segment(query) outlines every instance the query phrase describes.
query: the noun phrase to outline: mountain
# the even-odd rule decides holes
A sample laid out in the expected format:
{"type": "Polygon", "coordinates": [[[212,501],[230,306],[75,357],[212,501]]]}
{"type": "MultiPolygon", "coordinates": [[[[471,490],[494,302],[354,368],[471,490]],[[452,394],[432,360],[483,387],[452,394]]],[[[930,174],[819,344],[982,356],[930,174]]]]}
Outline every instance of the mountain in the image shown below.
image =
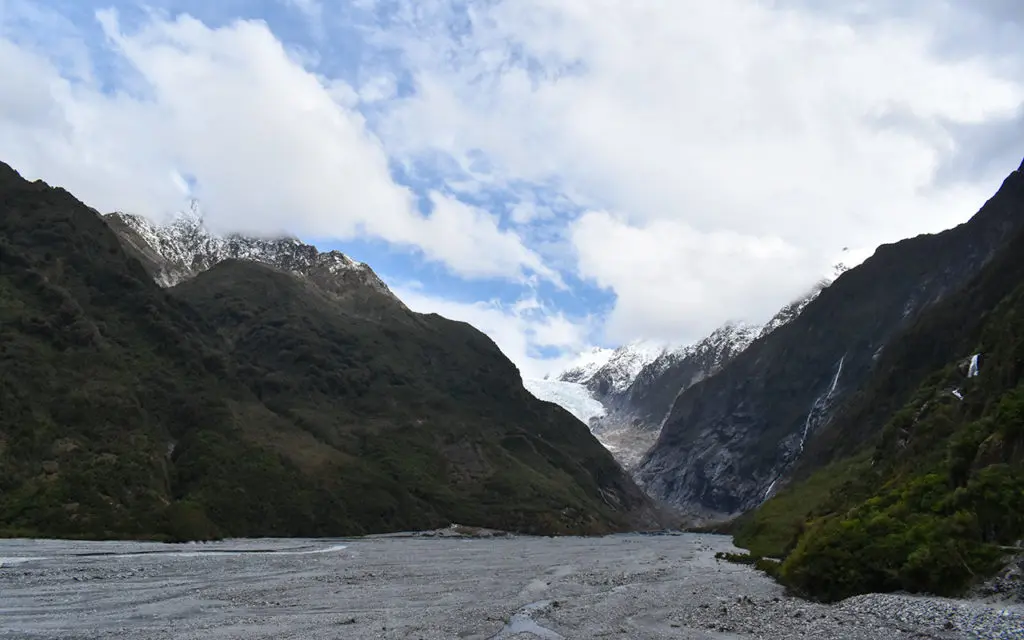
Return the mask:
{"type": "MultiPolygon", "coordinates": [[[[866,592],[909,591],[959,595],[1001,569],[1020,548],[1024,530],[1024,233],[1020,230],[971,280],[922,312],[889,342],[865,383],[837,410],[835,417],[812,436],[790,483],[755,511],[735,523],[736,542],[757,554],[785,558],[781,565],[766,565],[791,589],[816,599],[835,600],[866,592]]],[[[1001,207],[1006,214],[1024,217],[1024,179],[1012,176],[988,207],[1001,207]]]]}
{"type": "Polygon", "coordinates": [[[285,258],[274,266],[229,258],[203,262],[206,250],[168,262],[166,246],[138,242],[144,235],[112,232],[126,217],[103,218],[62,189],[23,180],[10,166],[0,166],[0,535],[188,539],[224,536],[329,536],[434,528],[454,522],[531,533],[605,533],[660,525],[652,505],[582,424],[561,408],[534,399],[523,387],[517,370],[487,337],[464,323],[411,312],[364,270],[340,254],[315,254],[298,243],[286,241],[306,262],[285,258]]]}
{"type": "Polygon", "coordinates": [[[661,355],[667,348],[665,344],[652,341],[637,341],[612,350],[606,349],[596,349],[580,358],[578,363],[573,364],[558,376],[558,380],[583,384],[599,399],[625,392],[643,369],[661,355]]]}
{"type": "Polygon", "coordinates": [[[340,296],[363,295],[372,292],[383,294],[397,303],[402,304],[370,267],[337,251],[323,252],[294,238],[255,238],[234,234],[224,237],[211,234],[205,227],[197,203],[193,201],[189,210],[164,225],[156,225],[141,216],[117,212],[103,216],[107,223],[117,234],[126,250],[139,261],[157,283],[165,287],[173,286],[193,277],[226,260],[233,259],[257,262],[314,279],[321,286],[340,296]]]}
{"type": "Polygon", "coordinates": [[[960,289],[973,279],[1024,225],[1024,171],[1012,172],[999,190],[970,221],[943,233],[920,236],[882,247],[864,263],[842,274],[803,309],[795,319],[757,340],[719,372],[687,389],[676,399],[658,439],[639,466],[637,476],[651,494],[696,517],[713,519],[729,517],[753,509],[785,481],[807,451],[808,441],[834,418],[844,402],[861,390],[896,336],[917,320],[919,314],[960,289]]]}
{"type": "Polygon", "coordinates": [[[584,354],[557,377],[558,381],[571,386],[572,393],[554,394],[545,388],[542,381],[528,381],[528,387],[540,398],[555,402],[580,416],[573,408],[583,402],[598,402],[602,410],[588,412],[584,421],[627,470],[633,470],[658,437],[664,420],[677,396],[692,385],[715,373],[744,350],[756,339],[767,335],[795,318],[831,281],[826,279],[819,282],[807,293],[784,307],[763,326],[737,322],[727,323],[696,343],[683,346],[674,346],[648,341],[631,343],[614,350],[596,349],[584,354]]]}

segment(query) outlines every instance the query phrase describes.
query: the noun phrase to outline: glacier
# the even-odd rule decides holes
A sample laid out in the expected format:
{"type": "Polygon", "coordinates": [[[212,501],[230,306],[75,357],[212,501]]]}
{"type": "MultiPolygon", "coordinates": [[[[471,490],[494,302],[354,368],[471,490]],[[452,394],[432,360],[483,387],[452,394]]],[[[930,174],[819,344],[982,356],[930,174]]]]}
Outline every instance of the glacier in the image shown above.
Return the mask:
{"type": "Polygon", "coordinates": [[[570,412],[578,419],[589,426],[591,419],[604,416],[606,412],[605,407],[591,395],[590,391],[584,385],[577,383],[546,379],[524,379],[524,386],[530,393],[539,399],[557,404],[570,412]]]}

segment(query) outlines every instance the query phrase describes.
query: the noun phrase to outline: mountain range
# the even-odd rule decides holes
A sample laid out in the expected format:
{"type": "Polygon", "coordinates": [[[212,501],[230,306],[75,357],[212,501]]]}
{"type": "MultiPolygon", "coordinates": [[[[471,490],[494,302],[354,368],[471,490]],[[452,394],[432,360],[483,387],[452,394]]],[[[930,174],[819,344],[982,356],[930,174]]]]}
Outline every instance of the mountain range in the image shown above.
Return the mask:
{"type": "Polygon", "coordinates": [[[600,533],[662,526],[656,509],[582,423],[560,407],[534,399],[524,388],[518,371],[486,336],[464,323],[409,311],[369,268],[337,252],[323,253],[294,239],[220,238],[207,233],[195,212],[162,227],[121,212],[103,217],[62,189],[24,180],[10,166],[0,168],[0,534],[26,536],[188,539],[228,536],[329,536],[431,528],[457,523],[532,533],[600,533]]]}
{"type": "Polygon", "coordinates": [[[1008,177],[997,194],[969,221],[943,233],[924,235],[881,247],[862,264],[842,274],[790,321],[758,339],[717,373],[683,391],[672,406],[657,441],[640,464],[636,475],[651,494],[698,518],[725,519],[755,508],[782,483],[807,449],[808,439],[831,421],[840,407],[866,382],[893,339],[914,322],[921,312],[964,286],[983,269],[1024,224],[1020,200],[1021,171],[1016,171],[1008,177]]]}
{"type": "Polygon", "coordinates": [[[60,188],[26,180],[0,163],[0,535],[190,539],[230,536],[323,536],[434,528],[453,522],[528,533],[598,534],[665,526],[664,504],[693,523],[731,532],[755,564],[804,596],[830,601],[869,591],[905,590],[957,595],[1004,565],[1024,534],[1024,162],[970,220],[952,229],[881,246],[866,262],[819,283],[763,325],[728,323],[689,346],[644,342],[590,352],[552,379],[524,380],[491,340],[467,324],[410,311],[365,263],[291,239],[209,234],[197,207],[164,225],[122,211],[102,216],[60,188]]]}
{"type": "MultiPolygon", "coordinates": [[[[704,411],[697,410],[695,397],[672,411],[679,419],[647,460],[652,462],[676,449],[691,429],[715,429],[702,418],[711,415],[738,437],[717,436],[738,459],[732,474],[782,464],[788,469],[763,502],[729,525],[739,544],[751,550],[755,562],[802,595],[832,601],[865,592],[916,591],[959,596],[1020,554],[1024,525],[1024,162],[970,221],[942,234],[915,238],[880,250],[873,259],[836,281],[827,299],[824,294],[790,327],[803,346],[764,344],[763,350],[785,348],[812,373],[817,361],[819,385],[810,392],[833,400],[814,403],[806,443],[789,459],[767,446],[760,457],[743,461],[743,446],[758,436],[736,425],[736,409],[723,412],[734,375],[758,374],[757,362],[738,359],[701,393],[704,411]],[[838,355],[844,369],[828,370],[838,355]],[[784,560],[780,563],[759,559],[765,556],[784,560]]],[[[749,404],[757,406],[759,390],[770,386],[756,379],[746,391],[749,404]]],[[[731,484],[733,499],[741,499],[747,484],[731,484]]],[[[1024,597],[1019,587],[998,596],[1024,597]]],[[[678,478],[676,487],[685,493],[687,478],[678,478]]],[[[751,357],[769,357],[750,348],[751,357]]],[[[721,450],[704,453],[706,461],[721,450]]],[[[1011,574],[1003,585],[1015,584],[1011,574]]]]}
{"type": "Polygon", "coordinates": [[[696,344],[681,348],[640,343],[615,350],[594,350],[557,377],[557,383],[580,389],[600,407],[589,412],[589,424],[652,496],[672,505],[692,523],[735,534],[736,543],[752,552],[743,562],[753,562],[805,597],[831,601],[867,592],[904,590],[957,596],[1006,564],[1020,549],[1024,531],[1024,290],[1024,162],[969,221],[947,231],[882,246],[862,264],[821,283],[762,327],[728,324],[696,344]]]}
{"type": "Polygon", "coordinates": [[[663,423],[677,397],[686,389],[718,371],[753,343],[791,321],[831,283],[832,279],[821,279],[806,293],[784,307],[763,325],[729,321],[702,340],[681,346],[652,341],[632,342],[616,349],[596,348],[583,354],[552,380],[526,380],[527,388],[540,398],[561,405],[589,425],[594,433],[628,471],[634,469],[659,436],[663,423]]]}

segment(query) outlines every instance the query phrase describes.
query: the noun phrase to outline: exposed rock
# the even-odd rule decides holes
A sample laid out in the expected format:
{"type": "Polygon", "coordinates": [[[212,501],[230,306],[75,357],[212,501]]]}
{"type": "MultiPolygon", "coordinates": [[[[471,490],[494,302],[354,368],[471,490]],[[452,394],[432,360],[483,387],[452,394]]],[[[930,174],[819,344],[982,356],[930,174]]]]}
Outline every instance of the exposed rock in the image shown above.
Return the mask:
{"type": "Polygon", "coordinates": [[[715,375],[685,390],[675,402],[657,442],[641,463],[637,475],[650,493],[690,513],[707,518],[728,517],[756,507],[801,457],[808,439],[834,417],[837,408],[866,381],[881,352],[895,335],[910,325],[922,310],[955,291],[977,274],[1014,233],[1024,227],[1024,174],[1016,171],[1006,179],[998,193],[968,222],[938,235],[925,235],[880,247],[870,259],[843,274],[806,306],[796,319],[756,341],[715,375]]]}
{"type": "Polygon", "coordinates": [[[138,258],[157,283],[165,287],[171,287],[197,275],[226,260],[234,259],[256,262],[313,278],[339,295],[349,295],[363,286],[391,297],[397,303],[402,304],[368,265],[354,260],[339,251],[320,252],[317,248],[293,238],[260,238],[233,234],[222,237],[210,233],[203,224],[203,218],[197,204],[193,202],[191,209],[164,225],[157,225],[141,216],[119,212],[108,214],[103,218],[117,234],[126,248],[138,258]]]}

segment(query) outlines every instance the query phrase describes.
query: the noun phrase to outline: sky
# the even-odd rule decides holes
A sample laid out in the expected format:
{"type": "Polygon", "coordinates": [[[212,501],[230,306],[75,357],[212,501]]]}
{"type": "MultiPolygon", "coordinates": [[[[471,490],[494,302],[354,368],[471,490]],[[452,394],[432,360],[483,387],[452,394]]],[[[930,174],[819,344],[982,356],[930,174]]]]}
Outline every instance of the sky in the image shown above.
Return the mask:
{"type": "Polygon", "coordinates": [[[784,0],[155,0],[0,0],[0,157],[28,178],[62,186],[100,211],[124,210],[162,220],[198,198],[212,230],[271,235],[287,233],[369,263],[411,308],[470,322],[489,335],[528,377],[556,370],[580,351],[638,340],[693,342],[728,320],[763,322],[841,261],[854,265],[883,243],[956,225],[974,213],[1024,157],[1024,7],[1018,0],[862,0],[844,3],[784,0]]]}

